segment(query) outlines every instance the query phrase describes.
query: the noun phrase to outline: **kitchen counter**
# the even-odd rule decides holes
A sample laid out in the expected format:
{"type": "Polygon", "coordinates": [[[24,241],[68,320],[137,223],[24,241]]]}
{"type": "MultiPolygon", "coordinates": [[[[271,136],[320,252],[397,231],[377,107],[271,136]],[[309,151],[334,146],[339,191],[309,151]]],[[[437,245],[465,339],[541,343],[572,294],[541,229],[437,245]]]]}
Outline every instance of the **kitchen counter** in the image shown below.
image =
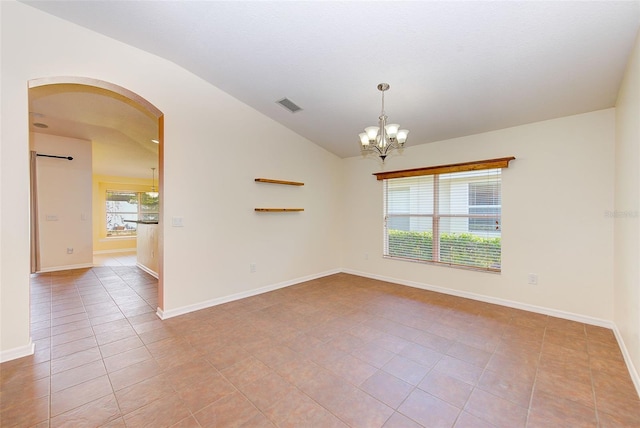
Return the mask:
{"type": "Polygon", "coordinates": [[[136,265],[140,268],[158,279],[158,221],[134,221],[138,224],[137,229],[137,261],[136,265]]]}

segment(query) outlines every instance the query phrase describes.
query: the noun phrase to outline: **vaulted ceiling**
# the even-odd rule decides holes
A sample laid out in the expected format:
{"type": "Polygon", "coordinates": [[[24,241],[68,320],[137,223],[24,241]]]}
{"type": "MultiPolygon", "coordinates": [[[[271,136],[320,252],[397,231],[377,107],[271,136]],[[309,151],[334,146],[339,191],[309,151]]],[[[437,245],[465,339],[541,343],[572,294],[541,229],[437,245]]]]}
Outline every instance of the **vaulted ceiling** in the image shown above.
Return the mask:
{"type": "Polygon", "coordinates": [[[410,130],[408,145],[415,145],[612,107],[640,24],[640,1],[545,1],[456,2],[282,1],[50,1],[23,1],[29,5],[160,56],[174,62],[342,158],[359,154],[358,135],[364,127],[375,124],[380,113],[380,93],[375,86],[383,81],[392,85],[385,97],[388,118],[410,130]],[[303,109],[293,114],[275,103],[286,96],[303,109]]]}

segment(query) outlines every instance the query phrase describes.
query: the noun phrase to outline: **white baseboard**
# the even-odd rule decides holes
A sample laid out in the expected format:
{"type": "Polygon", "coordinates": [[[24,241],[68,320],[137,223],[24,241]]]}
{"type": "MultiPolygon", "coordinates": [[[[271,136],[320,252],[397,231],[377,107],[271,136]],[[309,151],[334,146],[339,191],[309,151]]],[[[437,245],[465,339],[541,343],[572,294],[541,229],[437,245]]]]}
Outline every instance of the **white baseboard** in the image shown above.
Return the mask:
{"type": "Polygon", "coordinates": [[[96,255],[112,254],[121,253],[135,252],[137,251],[137,247],[133,246],[135,247],[130,248],[120,249],[105,250],[101,250],[93,251],[93,254],[96,255]]]}
{"type": "Polygon", "coordinates": [[[155,278],[158,279],[159,277],[158,273],[139,263],[136,263],[136,267],[137,267],[144,271],[148,273],[155,278]]]}
{"type": "Polygon", "coordinates": [[[93,263],[84,263],[82,264],[71,265],[61,266],[49,267],[41,269],[37,272],[40,273],[53,272],[69,270],[80,269],[89,268],[94,267],[93,263]]]}
{"type": "Polygon", "coordinates": [[[261,294],[300,283],[327,276],[340,273],[341,269],[336,269],[316,274],[298,278],[267,286],[231,295],[209,300],[203,302],[164,311],[160,308],[156,311],[157,316],[163,320],[195,311],[207,308],[237,300],[261,294]]]}
{"type": "Polygon", "coordinates": [[[345,269],[341,272],[383,281],[441,293],[499,305],[552,316],[569,320],[602,327],[610,328],[614,325],[612,321],[597,318],[538,306],[479,294],[422,283],[366,273],[349,269],[345,269]]]}
{"type": "Polygon", "coordinates": [[[28,345],[11,349],[4,351],[0,351],[0,363],[20,358],[34,354],[35,350],[35,344],[30,340],[28,345]]]}
{"type": "Polygon", "coordinates": [[[378,280],[412,287],[470,299],[552,316],[583,323],[612,329],[616,325],[611,321],[588,316],[509,300],[427,284],[404,280],[348,269],[335,269],[324,272],[294,279],[271,285],[202,302],[165,311],[158,308],[158,313],[162,320],[236,300],[261,294],[278,289],[315,279],[338,273],[345,273],[378,280]]]}
{"type": "Polygon", "coordinates": [[[612,329],[620,347],[622,353],[628,369],[629,373],[638,393],[640,398],[640,376],[634,365],[630,355],[620,332],[615,322],[612,329]]]}

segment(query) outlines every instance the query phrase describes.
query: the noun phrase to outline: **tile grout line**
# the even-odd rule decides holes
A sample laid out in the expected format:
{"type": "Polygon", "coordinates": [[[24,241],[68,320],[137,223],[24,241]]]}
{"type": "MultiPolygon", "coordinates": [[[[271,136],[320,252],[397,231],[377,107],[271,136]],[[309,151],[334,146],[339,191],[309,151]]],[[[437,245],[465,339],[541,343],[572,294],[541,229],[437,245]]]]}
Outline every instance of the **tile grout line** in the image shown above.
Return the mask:
{"type": "MultiPolygon", "coordinates": [[[[468,403],[473,393],[477,389],[487,392],[478,388],[478,384],[487,370],[487,367],[492,358],[496,355],[497,345],[492,352],[491,356],[485,365],[476,383],[472,385],[471,384],[472,388],[461,409],[457,417],[452,426],[454,426],[458,421],[460,417],[465,411],[466,406],[468,403]]],[[[469,412],[471,414],[479,419],[492,425],[495,425],[488,421],[469,412]]],[[[503,331],[501,335],[501,339],[505,336],[505,331],[503,331]]],[[[514,318],[511,316],[510,321],[514,318]]],[[[457,338],[455,342],[458,342],[457,338]]]]}
{"type": "Polygon", "coordinates": [[[525,421],[525,427],[529,425],[529,419],[531,415],[534,395],[535,390],[538,379],[538,374],[540,369],[540,365],[542,357],[542,352],[544,348],[544,345],[547,333],[548,325],[548,316],[547,318],[547,322],[545,326],[538,355],[536,370],[531,388],[529,402],[527,411],[527,415],[525,421]]]}
{"type": "MultiPolygon", "coordinates": [[[[116,392],[114,387],[110,376],[105,363],[104,358],[103,351],[98,343],[96,334],[94,329],[94,325],[89,320],[93,333],[94,331],[94,337],[96,337],[96,342],[101,358],[102,363],[105,368],[106,375],[109,382],[116,405],[118,409],[119,417],[126,426],[127,425],[121,408],[120,403],[117,398],[116,392]]],[[[101,279],[97,276],[93,270],[94,273],[104,291],[108,294],[110,299],[113,301],[113,299],[111,295],[104,285],[101,279]]],[[[120,308],[114,300],[114,302],[120,312],[120,308]]],[[[112,420],[116,420],[119,418],[115,418],[112,420]]]]}
{"type": "Polygon", "coordinates": [[[589,372],[591,388],[592,395],[594,406],[596,422],[596,426],[599,427],[601,426],[600,421],[600,415],[595,385],[595,381],[593,375],[593,371],[591,361],[591,354],[589,351],[590,348],[589,343],[590,341],[586,325],[583,326],[586,339],[587,352],[589,367],[589,372]]]}
{"type": "MultiPolygon", "coordinates": [[[[94,339],[96,338],[96,335],[88,315],[85,304],[77,284],[77,278],[73,277],[70,280],[79,299],[82,305],[83,312],[86,316],[86,318],[89,323],[94,339]]],[[[88,403],[84,403],[54,416],[53,417],[52,410],[52,403],[53,393],[51,384],[52,382],[53,375],[50,375],[50,395],[51,399],[50,410],[50,423],[53,418],[74,410],[88,403]]],[[[97,378],[93,378],[72,386],[56,392],[59,393],[65,390],[75,386],[84,384],[93,380],[97,378]]],[[[73,369],[84,366],[91,363],[87,363],[77,367],[74,367],[73,369]]],[[[91,273],[97,278],[94,271],[91,268],[91,273]]],[[[100,352],[99,346],[96,339],[96,347],[98,347],[98,351],[100,352]]],[[[53,350],[53,343],[51,343],[51,353],[53,350]]],[[[96,398],[96,400],[104,397],[105,396],[96,398]]],[[[59,373],[63,373],[69,370],[66,370],[59,373]]],[[[54,336],[50,336],[51,341],[54,336]]],[[[53,310],[50,315],[53,316],[53,310]]],[[[81,352],[82,351],[77,351],[73,353],[81,352]]],[[[113,388],[111,388],[112,392],[113,394],[113,388]]],[[[101,355],[102,362],[103,359],[101,355]]],[[[54,359],[52,357],[51,361],[54,359]]]]}
{"type": "Polygon", "coordinates": [[[52,376],[53,346],[51,338],[53,330],[53,292],[52,279],[50,274],[49,276],[50,282],[49,286],[50,302],[50,315],[49,313],[50,330],[49,341],[50,339],[49,348],[49,397],[48,420],[48,424],[50,427],[50,422],[52,418],[52,406],[53,402],[52,398],[53,394],[52,389],[52,376]]]}
{"type": "MultiPolygon", "coordinates": [[[[97,339],[97,336],[94,328],[95,326],[91,324],[91,320],[86,309],[86,306],[83,297],[84,296],[80,293],[80,289],[78,287],[77,278],[71,278],[68,280],[72,281],[72,284],[80,300],[85,315],[87,315],[87,320],[89,323],[89,327],[93,334],[94,339],[97,339]]],[[[139,336],[135,328],[131,324],[128,318],[125,314],[120,311],[119,306],[113,299],[111,295],[98,276],[94,274],[96,273],[92,270],[93,275],[99,283],[102,290],[106,292],[111,300],[118,308],[120,312],[127,321],[127,322],[139,338],[139,336]]],[[[106,372],[105,376],[107,376],[111,389],[111,393],[113,394],[119,409],[120,415],[124,421],[124,416],[120,407],[120,405],[116,397],[114,388],[109,375],[109,372],[106,372]]],[[[49,390],[50,394],[49,395],[50,400],[49,419],[53,419],[51,406],[52,402],[52,397],[53,395],[51,383],[52,379],[52,375],[50,373],[49,380],[50,385],[49,390]]],[[[98,348],[98,352],[100,352],[101,357],[101,361],[105,367],[106,371],[106,366],[104,362],[104,355],[102,354],[102,350],[100,346],[96,340],[96,347],[98,348]]],[[[68,410],[58,415],[54,416],[57,417],[63,414],[76,409],[89,403],[85,403],[68,410]]],[[[96,378],[93,378],[72,386],[82,385],[96,378]]],[[[103,398],[109,394],[101,397],[95,398],[97,399],[90,401],[92,402],[99,399],[103,398]]],[[[131,288],[124,278],[123,280],[128,287],[131,288]]],[[[112,271],[117,275],[117,274],[111,267],[107,267],[112,271]]],[[[87,363],[77,367],[81,367],[91,363],[87,363]]],[[[53,311],[51,311],[50,318],[53,316],[53,311]]],[[[50,335],[50,341],[53,336],[50,335]]],[[[51,306],[53,306],[53,302],[52,300],[51,306]]],[[[122,278],[118,274],[118,277],[122,278]]],[[[145,347],[144,342],[142,342],[145,347]]],[[[51,364],[52,359],[50,359],[51,364]]],[[[57,392],[64,391],[62,390],[57,392]]],[[[149,303],[145,301],[145,303],[149,303]]],[[[52,348],[52,346],[49,347],[52,348]]],[[[113,342],[108,342],[111,343],[113,342]]],[[[69,388],[64,388],[67,389],[69,388]]]]}
{"type": "MultiPolygon", "coordinates": [[[[116,394],[116,392],[112,382],[110,374],[106,368],[106,364],[104,361],[104,357],[102,353],[103,351],[98,343],[98,349],[101,354],[103,362],[107,371],[107,376],[109,380],[115,400],[119,410],[120,416],[125,426],[129,426],[126,421],[125,416],[138,410],[162,398],[163,397],[159,397],[146,404],[135,409],[126,414],[123,412],[116,394]]],[[[113,303],[118,307],[118,311],[123,315],[124,319],[126,319],[129,326],[134,331],[135,335],[140,341],[145,349],[151,356],[156,362],[156,359],[153,355],[148,348],[146,343],[140,338],[140,335],[131,323],[128,316],[122,311],[119,304],[113,297],[109,289],[105,287],[104,283],[99,278],[101,285],[109,296],[113,303]]],[[[129,284],[125,278],[124,278],[116,271],[113,268],[109,267],[110,270],[127,285],[127,287],[131,288],[129,284]]],[[[141,383],[149,379],[145,379],[128,386],[127,388],[141,383]]],[[[126,366],[118,370],[122,370],[131,366],[126,366]]],[[[140,297],[136,291],[136,295],[140,297]]],[[[148,303],[145,299],[145,303],[149,304],[148,303]]],[[[160,372],[159,376],[163,375],[160,372]]],[[[114,341],[109,343],[116,342],[114,341]]],[[[118,353],[121,354],[122,352],[118,353]]]]}

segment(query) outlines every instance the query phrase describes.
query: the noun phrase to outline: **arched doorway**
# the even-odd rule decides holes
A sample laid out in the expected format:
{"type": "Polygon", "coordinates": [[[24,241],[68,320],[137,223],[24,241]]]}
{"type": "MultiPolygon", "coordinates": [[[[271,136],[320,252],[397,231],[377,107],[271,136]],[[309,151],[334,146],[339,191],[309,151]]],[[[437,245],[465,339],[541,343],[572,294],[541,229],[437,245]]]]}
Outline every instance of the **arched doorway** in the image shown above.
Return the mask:
{"type": "MultiPolygon", "coordinates": [[[[130,171],[139,167],[134,159],[136,155],[149,158],[149,153],[155,151],[154,177],[159,195],[159,223],[157,233],[158,245],[157,249],[158,261],[158,310],[164,307],[163,297],[162,222],[163,202],[162,191],[164,187],[163,148],[163,115],[161,111],[142,97],[127,89],[108,82],[84,77],[63,76],[34,79],[28,82],[30,106],[30,130],[66,137],[93,140],[91,132],[103,133],[110,144],[125,145],[127,141],[136,142],[135,147],[129,147],[130,153],[113,156],[119,149],[114,145],[101,145],[102,158],[112,156],[119,172],[130,171]],[[65,105],[66,117],[53,111],[46,114],[31,107],[36,104],[46,110],[43,103],[38,104],[37,99],[64,99],[71,100],[68,104],[53,104],[56,106],[65,105]],[[126,125],[121,125],[121,120],[126,121],[126,125]]],[[[32,266],[37,266],[33,259],[37,259],[39,252],[37,234],[32,232],[32,266]]],[[[152,169],[145,167],[142,176],[139,171],[132,173],[142,177],[151,178],[152,169]]],[[[59,221],[57,213],[45,214],[46,221],[59,221]]],[[[95,233],[93,233],[92,249],[95,248],[95,233]]],[[[67,252],[74,253],[74,248],[66,247],[67,252]]],[[[31,215],[35,219],[44,217],[31,215]]],[[[36,230],[32,220],[32,231],[36,230]]],[[[86,220],[84,212],[81,216],[86,220]]]]}

